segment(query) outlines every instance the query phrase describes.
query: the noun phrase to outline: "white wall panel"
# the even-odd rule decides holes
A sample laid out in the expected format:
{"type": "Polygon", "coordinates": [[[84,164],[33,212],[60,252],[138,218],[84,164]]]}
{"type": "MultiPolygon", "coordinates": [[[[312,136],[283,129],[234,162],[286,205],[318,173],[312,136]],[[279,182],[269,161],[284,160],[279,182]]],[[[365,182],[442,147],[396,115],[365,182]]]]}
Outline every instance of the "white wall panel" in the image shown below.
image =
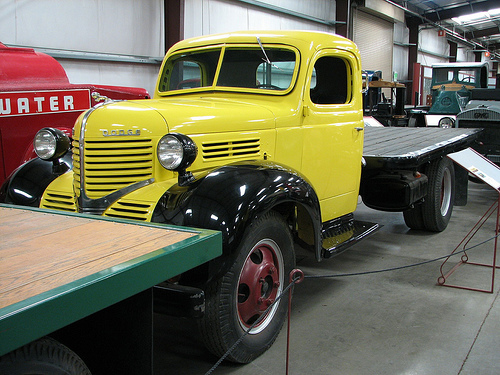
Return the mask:
{"type": "Polygon", "coordinates": [[[449,61],[447,57],[450,52],[449,45],[446,38],[438,36],[438,31],[435,29],[421,29],[419,32],[419,38],[418,47],[419,51],[417,61],[423,65],[430,66],[436,63],[445,63],[449,61]]]}
{"type": "Polygon", "coordinates": [[[457,62],[469,62],[467,61],[474,62],[475,60],[475,55],[471,47],[463,44],[458,43],[457,48],[457,62]]]}
{"type": "Polygon", "coordinates": [[[5,43],[11,40],[15,40],[16,30],[16,19],[15,15],[17,2],[13,0],[0,0],[0,42],[5,43]]]}
{"type": "Polygon", "coordinates": [[[278,7],[289,9],[289,10],[304,14],[321,19],[328,19],[332,21],[335,20],[335,2],[330,0],[310,0],[306,1],[302,0],[266,0],[268,1],[261,1],[278,7]]]}
{"type": "Polygon", "coordinates": [[[457,50],[457,60],[458,62],[463,61],[474,61],[474,58],[471,59],[471,54],[472,56],[474,55],[472,51],[470,49],[466,48],[464,48],[464,46],[459,44],[457,50]]]}
{"type": "Polygon", "coordinates": [[[409,51],[407,46],[409,42],[409,31],[407,27],[402,23],[398,22],[394,24],[394,36],[393,57],[393,71],[398,73],[398,80],[401,81],[410,79],[408,76],[408,65],[409,51]]]}
{"type": "Polygon", "coordinates": [[[28,45],[50,48],[81,50],[99,52],[141,55],[163,55],[163,2],[159,0],[58,0],[17,1],[13,0],[0,0],[0,7],[1,19],[7,21],[10,30],[4,35],[4,25],[0,26],[2,33],[0,37],[5,43],[28,45]]]}
{"type": "Polygon", "coordinates": [[[305,19],[301,19],[287,13],[288,10],[323,20],[335,20],[335,3],[327,0],[294,1],[278,0],[260,1],[283,9],[283,11],[272,10],[250,5],[244,2],[235,0],[185,0],[185,13],[184,34],[185,38],[216,33],[243,30],[257,30],[270,29],[281,30],[302,29],[334,32],[334,27],[305,19]]]}
{"type": "MultiPolygon", "coordinates": [[[[164,55],[164,19],[163,0],[39,0],[35,1],[21,0],[0,0],[0,41],[6,44],[75,51],[96,52],[108,54],[136,55],[157,57],[164,55]]],[[[158,67],[145,64],[75,60],[63,60],[62,62],[72,83],[94,83],[144,87],[152,93],[158,67]]]]}
{"type": "Polygon", "coordinates": [[[151,97],[154,93],[154,89],[159,69],[159,66],[148,64],[132,64],[108,62],[101,62],[64,59],[57,59],[66,71],[71,83],[88,83],[119,86],[139,87],[147,89],[151,97]]]}
{"type": "Polygon", "coordinates": [[[241,29],[242,25],[246,29],[248,29],[249,18],[248,15],[248,9],[237,4],[221,1],[206,1],[209,10],[204,20],[208,24],[206,29],[209,34],[214,33],[221,33],[241,29]]]}

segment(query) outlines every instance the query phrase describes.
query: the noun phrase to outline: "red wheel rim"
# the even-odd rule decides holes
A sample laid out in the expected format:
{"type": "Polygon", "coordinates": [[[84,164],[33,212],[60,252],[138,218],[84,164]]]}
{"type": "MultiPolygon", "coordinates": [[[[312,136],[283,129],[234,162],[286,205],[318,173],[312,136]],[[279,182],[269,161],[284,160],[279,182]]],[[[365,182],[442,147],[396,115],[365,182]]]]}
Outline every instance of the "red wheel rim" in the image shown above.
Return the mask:
{"type": "MultiPolygon", "coordinates": [[[[277,244],[269,239],[265,239],[256,244],[248,256],[246,260],[238,280],[237,301],[237,306],[239,321],[241,326],[244,330],[248,330],[264,313],[269,306],[274,302],[281,292],[283,288],[283,261],[282,254],[277,244]]],[[[250,332],[252,335],[258,333],[265,329],[271,322],[279,304],[275,304],[266,315],[250,332]]]]}

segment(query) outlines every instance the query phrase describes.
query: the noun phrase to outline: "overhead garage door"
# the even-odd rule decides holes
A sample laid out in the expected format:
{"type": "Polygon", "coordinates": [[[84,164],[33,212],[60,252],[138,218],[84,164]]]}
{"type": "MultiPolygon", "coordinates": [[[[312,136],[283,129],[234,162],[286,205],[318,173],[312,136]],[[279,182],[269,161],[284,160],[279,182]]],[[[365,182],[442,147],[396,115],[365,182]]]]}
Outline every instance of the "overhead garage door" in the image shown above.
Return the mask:
{"type": "Polygon", "coordinates": [[[392,80],[393,34],[393,23],[387,21],[365,12],[358,10],[353,14],[353,38],[361,52],[362,66],[363,70],[381,70],[383,73],[382,77],[386,80],[392,80]]]}

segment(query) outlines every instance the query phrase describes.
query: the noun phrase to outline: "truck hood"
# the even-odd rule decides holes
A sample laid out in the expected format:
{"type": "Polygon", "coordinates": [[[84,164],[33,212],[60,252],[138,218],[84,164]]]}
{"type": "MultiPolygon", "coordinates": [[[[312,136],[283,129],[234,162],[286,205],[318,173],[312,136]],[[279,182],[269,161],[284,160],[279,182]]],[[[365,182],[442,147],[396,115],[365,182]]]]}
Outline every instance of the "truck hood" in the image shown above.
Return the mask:
{"type": "Polygon", "coordinates": [[[172,98],[147,100],[138,102],[155,110],[164,118],[168,126],[169,132],[176,132],[189,135],[194,134],[229,132],[255,131],[274,128],[275,124],[275,116],[271,110],[263,106],[249,102],[219,98],[201,97],[197,98],[172,98]]]}
{"type": "Polygon", "coordinates": [[[466,106],[465,110],[478,109],[488,109],[492,111],[495,111],[500,113],[500,101],[496,101],[470,100],[466,106]]]}
{"type": "Polygon", "coordinates": [[[455,90],[451,90],[448,89],[444,90],[437,90],[433,95],[433,102],[428,114],[456,114],[461,111],[461,108],[465,107],[465,106],[469,99],[470,95],[470,91],[465,89],[455,90]]]}

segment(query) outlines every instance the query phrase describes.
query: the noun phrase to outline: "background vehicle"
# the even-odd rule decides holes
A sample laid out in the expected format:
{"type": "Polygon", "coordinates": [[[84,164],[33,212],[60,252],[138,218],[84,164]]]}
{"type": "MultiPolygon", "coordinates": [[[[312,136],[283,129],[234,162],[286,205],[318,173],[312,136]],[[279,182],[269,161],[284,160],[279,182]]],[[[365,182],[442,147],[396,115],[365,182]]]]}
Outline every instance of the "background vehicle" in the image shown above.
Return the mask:
{"type": "Polygon", "coordinates": [[[33,137],[39,129],[48,126],[60,129],[70,135],[76,118],[84,111],[102,101],[107,97],[111,99],[141,99],[150,98],[146,89],[139,88],[83,84],[71,84],[62,66],[52,57],[29,48],[16,48],[8,47],[0,43],[0,184],[20,165],[30,159],[37,157],[32,148],[33,137]]]}
{"type": "Polygon", "coordinates": [[[453,126],[457,113],[464,109],[466,104],[470,100],[471,90],[477,88],[488,88],[488,63],[478,63],[462,62],[459,63],[434,64],[432,67],[432,80],[431,87],[432,103],[429,111],[418,109],[411,110],[411,116],[409,126],[436,126],[448,128],[453,126]]]}
{"type": "Polygon", "coordinates": [[[49,128],[43,129],[36,135],[37,152],[40,157],[25,164],[2,186],[1,199],[8,203],[168,224],[218,230],[223,236],[223,255],[205,265],[183,274],[178,284],[204,289],[206,296],[205,314],[199,323],[207,347],[219,357],[248,331],[228,359],[243,363],[251,361],[270,347],[278,335],[286,314],[286,303],[283,298],[274,303],[282,291],[295,264],[294,246],[297,242],[310,251],[318,261],[337,255],[378,228],[378,224],[355,221],[354,216],[360,193],[367,206],[380,210],[403,211],[406,223],[412,228],[441,231],[447,227],[455,203],[465,204],[467,176],[460,178],[446,154],[466,147],[475,138],[477,130],[448,129],[365,128],[363,122],[362,76],[359,51],[354,43],[336,35],[313,32],[278,31],[257,33],[245,32],[206,36],[182,41],[170,49],[164,60],[153,100],[107,103],[91,109],[77,119],[72,136],[72,170],[58,171],[54,168],[67,153],[69,140],[61,133],[49,128]],[[33,184],[33,169],[46,171],[33,184]]]}
{"type": "Polygon", "coordinates": [[[381,74],[378,75],[368,72],[368,88],[364,96],[364,114],[375,119],[384,126],[408,126],[408,118],[404,107],[406,91],[405,85],[398,82],[386,81],[381,78],[381,74]]]}
{"type": "Polygon", "coordinates": [[[500,163],[500,89],[473,89],[471,92],[471,99],[467,104],[464,110],[457,115],[455,127],[460,128],[480,128],[484,129],[480,136],[473,147],[477,151],[482,154],[495,163],[500,163]]]}

